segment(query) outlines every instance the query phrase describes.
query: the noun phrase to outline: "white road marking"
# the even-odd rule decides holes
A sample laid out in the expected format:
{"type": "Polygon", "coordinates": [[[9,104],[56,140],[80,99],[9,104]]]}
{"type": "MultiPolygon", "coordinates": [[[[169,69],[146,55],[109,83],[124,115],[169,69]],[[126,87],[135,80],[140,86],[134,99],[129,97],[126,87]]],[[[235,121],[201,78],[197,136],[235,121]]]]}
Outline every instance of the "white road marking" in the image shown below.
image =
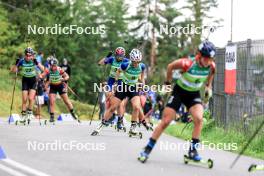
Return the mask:
{"type": "Polygon", "coordinates": [[[47,174],[37,170],[29,167],[29,166],[24,165],[13,160],[7,158],[7,159],[0,160],[2,161],[17,168],[25,171],[29,173],[33,174],[37,176],[51,176],[47,174]]]}
{"type": "Polygon", "coordinates": [[[15,170],[4,165],[0,164],[0,170],[6,171],[5,172],[10,174],[14,176],[28,176],[24,174],[15,170]]]}

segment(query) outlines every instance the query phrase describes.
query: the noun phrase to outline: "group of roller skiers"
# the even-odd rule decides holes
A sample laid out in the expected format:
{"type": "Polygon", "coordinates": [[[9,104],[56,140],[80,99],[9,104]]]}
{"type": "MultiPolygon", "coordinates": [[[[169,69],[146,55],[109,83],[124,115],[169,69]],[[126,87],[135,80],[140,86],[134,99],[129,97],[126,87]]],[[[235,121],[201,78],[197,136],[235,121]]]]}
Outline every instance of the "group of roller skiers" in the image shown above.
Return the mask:
{"type": "Polygon", "coordinates": [[[59,65],[58,60],[54,57],[49,57],[44,67],[39,60],[36,59],[35,52],[31,47],[27,47],[24,52],[24,57],[20,57],[10,71],[17,73],[19,72],[22,77],[22,108],[21,117],[19,121],[20,123],[24,123],[28,120],[33,118],[33,107],[36,100],[38,105],[38,96],[36,96],[38,93],[38,87],[41,82],[45,81],[45,89],[48,89],[49,99],[49,107],[50,117],[49,122],[53,123],[55,120],[54,114],[55,112],[55,105],[56,95],[59,94],[74,119],[78,120],[78,117],[74,110],[73,106],[67,94],[67,81],[69,80],[69,76],[59,65]]]}
{"type": "MultiPolygon", "coordinates": [[[[166,128],[175,117],[176,113],[182,104],[186,106],[193,119],[194,127],[188,157],[195,161],[199,161],[203,158],[197,153],[197,148],[203,124],[203,109],[200,91],[205,84],[205,91],[207,95],[210,92],[215,71],[215,65],[214,58],[216,51],[215,46],[206,39],[198,46],[198,50],[196,55],[192,57],[178,59],[170,63],[167,68],[167,75],[165,85],[172,85],[172,76],[173,70],[181,70],[181,77],[176,82],[170,97],[163,112],[161,121],[154,130],[152,135],[144,149],[140,154],[139,159],[142,163],[146,161],[160,136],[166,128]]],[[[117,47],[113,57],[111,53],[97,63],[100,65],[110,64],[111,68],[107,83],[109,89],[106,95],[109,105],[104,114],[101,122],[92,134],[97,136],[103,127],[108,126],[109,120],[117,110],[118,115],[117,126],[118,129],[124,129],[123,119],[127,102],[130,101],[132,107],[131,126],[129,132],[130,135],[137,135],[138,131],[136,129],[140,121],[148,130],[153,128],[148,120],[144,120],[148,112],[144,112],[141,103],[139,85],[145,85],[144,77],[145,65],[142,61],[143,57],[140,49],[132,49],[129,54],[129,58],[126,58],[126,53],[124,47],[117,47]],[[121,86],[121,90],[116,87],[121,86]]],[[[70,77],[58,65],[58,59],[52,58],[49,62],[48,67],[44,68],[34,57],[35,54],[32,48],[25,49],[25,56],[21,58],[14,68],[13,72],[21,71],[22,77],[22,116],[21,121],[25,120],[28,114],[31,117],[38,80],[46,78],[46,82],[49,86],[50,110],[50,122],[54,122],[54,105],[57,93],[61,96],[68,109],[74,118],[78,119],[72,104],[69,99],[67,93],[67,81],[70,77]],[[42,72],[37,74],[35,70],[37,66],[42,72]]]]}
{"type": "MultiPolygon", "coordinates": [[[[145,162],[148,158],[158,139],[166,128],[175,117],[177,112],[182,104],[186,106],[193,119],[194,126],[188,157],[195,161],[199,161],[202,159],[197,150],[200,140],[199,140],[203,124],[203,110],[202,100],[200,94],[200,90],[205,87],[205,92],[206,96],[211,96],[212,83],[215,72],[215,65],[214,58],[216,51],[215,45],[206,39],[198,47],[197,54],[191,57],[178,59],[169,64],[167,68],[167,75],[165,85],[172,85],[172,76],[173,70],[180,70],[181,76],[176,82],[163,113],[161,121],[154,130],[152,135],[144,149],[140,154],[138,159],[142,162],[145,162]]],[[[138,134],[136,128],[139,121],[148,129],[152,128],[148,121],[146,122],[140,99],[140,92],[137,88],[138,83],[139,84],[145,85],[144,74],[145,66],[142,62],[142,54],[140,50],[136,49],[132,49],[129,55],[129,60],[125,56],[125,49],[121,47],[116,48],[114,56],[109,55],[99,61],[99,65],[110,64],[111,68],[107,84],[111,88],[109,92],[107,92],[107,97],[110,102],[110,104],[105,113],[99,126],[93,131],[92,135],[98,135],[102,128],[108,126],[109,120],[117,109],[118,119],[117,125],[121,130],[123,127],[123,120],[124,110],[128,100],[130,100],[132,107],[131,125],[129,134],[134,135],[138,134]],[[114,85],[120,85],[123,90],[113,89],[114,85]]]]}

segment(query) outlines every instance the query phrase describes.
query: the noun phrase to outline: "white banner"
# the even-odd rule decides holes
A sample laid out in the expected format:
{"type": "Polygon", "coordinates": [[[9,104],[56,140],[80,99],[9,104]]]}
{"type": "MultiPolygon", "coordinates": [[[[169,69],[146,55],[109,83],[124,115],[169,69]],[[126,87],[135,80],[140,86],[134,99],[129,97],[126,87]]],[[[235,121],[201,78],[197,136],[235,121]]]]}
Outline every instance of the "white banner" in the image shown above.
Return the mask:
{"type": "Polygon", "coordinates": [[[225,70],[234,70],[236,69],[237,57],[237,47],[236,45],[232,45],[230,46],[226,46],[225,59],[225,70]]]}

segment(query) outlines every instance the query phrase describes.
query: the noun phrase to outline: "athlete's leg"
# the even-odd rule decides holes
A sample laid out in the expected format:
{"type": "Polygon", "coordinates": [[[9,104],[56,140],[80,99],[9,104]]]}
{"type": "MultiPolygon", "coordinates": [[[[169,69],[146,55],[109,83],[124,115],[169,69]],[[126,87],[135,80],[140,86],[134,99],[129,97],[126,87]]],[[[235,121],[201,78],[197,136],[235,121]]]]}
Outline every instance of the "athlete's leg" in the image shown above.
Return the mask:
{"type": "Polygon", "coordinates": [[[35,103],[36,90],[32,89],[30,89],[29,92],[28,98],[29,100],[29,104],[28,109],[32,111],[33,109],[34,101],[35,103]]]}
{"type": "Polygon", "coordinates": [[[49,98],[50,112],[50,122],[53,122],[54,120],[55,107],[56,95],[55,93],[51,93],[49,94],[49,98]]]}
{"type": "Polygon", "coordinates": [[[63,100],[63,101],[67,107],[70,112],[73,108],[73,106],[71,102],[68,97],[67,93],[64,93],[60,95],[63,100]]]}
{"type": "Polygon", "coordinates": [[[28,93],[28,90],[23,90],[22,93],[22,111],[25,111],[26,113],[27,107],[28,93]]]}
{"type": "Polygon", "coordinates": [[[199,139],[201,132],[203,124],[203,106],[201,104],[197,104],[193,106],[189,109],[189,111],[191,114],[193,118],[194,125],[194,129],[192,135],[193,138],[198,139],[199,139]]]}
{"type": "Polygon", "coordinates": [[[137,121],[138,119],[139,114],[141,110],[140,98],[139,96],[135,96],[131,99],[132,109],[133,109],[132,113],[132,117],[131,121],[137,121]]]}
{"type": "Polygon", "coordinates": [[[163,112],[162,120],[161,121],[155,129],[152,135],[152,139],[157,140],[158,140],[158,139],[162,133],[175,117],[176,113],[176,112],[173,108],[167,107],[166,107],[163,112]]]}
{"type": "Polygon", "coordinates": [[[104,115],[104,116],[103,120],[106,121],[108,121],[112,116],[115,111],[119,105],[120,105],[121,101],[119,98],[113,97],[110,99],[110,106],[106,111],[104,115]]]}
{"type": "Polygon", "coordinates": [[[23,122],[25,121],[27,116],[27,111],[26,113],[27,109],[27,105],[28,95],[28,90],[22,90],[22,108],[21,117],[20,121],[23,122]]]}

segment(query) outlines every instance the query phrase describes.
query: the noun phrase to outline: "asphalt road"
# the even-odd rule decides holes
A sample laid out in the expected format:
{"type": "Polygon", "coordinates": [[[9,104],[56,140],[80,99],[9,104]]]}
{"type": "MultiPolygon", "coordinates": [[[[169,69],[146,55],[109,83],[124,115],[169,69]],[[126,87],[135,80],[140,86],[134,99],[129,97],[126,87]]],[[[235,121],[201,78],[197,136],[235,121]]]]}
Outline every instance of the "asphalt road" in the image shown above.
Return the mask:
{"type": "Polygon", "coordinates": [[[30,126],[16,126],[13,124],[9,125],[0,118],[0,145],[8,158],[0,159],[0,176],[6,176],[13,175],[17,176],[34,175],[71,176],[75,175],[82,176],[130,176],[134,175],[139,176],[147,176],[145,175],[158,176],[162,175],[171,176],[179,175],[182,176],[233,176],[264,175],[263,171],[252,173],[247,172],[248,167],[253,163],[262,164],[264,161],[244,156],[240,159],[233,169],[228,168],[236,156],[236,154],[219,150],[210,150],[206,149],[199,152],[205,158],[212,158],[214,161],[214,169],[209,169],[203,166],[190,164],[186,165],[183,162],[183,155],[188,151],[184,151],[183,147],[186,143],[185,141],[165,135],[162,136],[152,153],[147,163],[143,164],[137,161],[138,154],[145,145],[151,133],[142,128],[139,130],[143,132],[143,139],[135,138],[129,138],[127,133],[121,132],[117,132],[111,127],[105,128],[99,136],[89,136],[98,123],[94,122],[91,127],[87,121],[80,124],[73,122],[67,122],[57,123],[56,125],[40,126],[37,122],[33,122],[30,126]]]}

